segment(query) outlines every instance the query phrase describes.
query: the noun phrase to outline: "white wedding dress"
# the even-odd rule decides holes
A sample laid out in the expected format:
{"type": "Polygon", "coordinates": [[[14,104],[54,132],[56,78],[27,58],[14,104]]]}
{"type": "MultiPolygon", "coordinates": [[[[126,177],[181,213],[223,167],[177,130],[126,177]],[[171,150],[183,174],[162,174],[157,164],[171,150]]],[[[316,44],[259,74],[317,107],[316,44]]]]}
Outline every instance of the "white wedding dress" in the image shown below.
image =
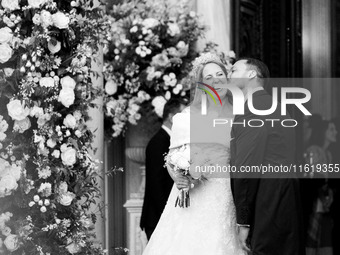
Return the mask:
{"type": "MultiPolygon", "coordinates": [[[[236,222],[235,209],[232,196],[229,178],[211,178],[190,190],[190,206],[186,208],[175,207],[175,202],[178,195],[178,190],[174,184],[168,199],[168,201],[158,224],[152,235],[150,240],[145,249],[143,255],[244,255],[245,253],[240,249],[236,233],[236,222]]],[[[189,108],[180,113],[175,115],[173,119],[173,123],[170,148],[172,148],[189,143],[201,144],[204,147],[206,143],[208,149],[205,153],[211,155],[211,160],[220,164],[228,165],[229,155],[230,131],[230,126],[226,125],[217,130],[202,134],[201,126],[197,136],[192,134],[194,130],[190,130],[190,126],[196,121],[202,121],[195,118],[190,117],[189,108]]]]}

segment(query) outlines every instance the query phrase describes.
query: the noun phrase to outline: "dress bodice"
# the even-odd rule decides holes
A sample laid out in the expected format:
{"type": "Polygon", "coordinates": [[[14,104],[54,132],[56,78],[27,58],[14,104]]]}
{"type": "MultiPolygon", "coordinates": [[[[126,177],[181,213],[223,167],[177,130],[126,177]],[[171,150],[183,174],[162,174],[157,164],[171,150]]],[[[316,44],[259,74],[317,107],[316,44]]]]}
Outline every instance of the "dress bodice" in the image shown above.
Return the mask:
{"type": "Polygon", "coordinates": [[[188,107],[181,112],[176,114],[173,118],[172,132],[171,137],[170,145],[170,149],[178,147],[185,144],[194,143],[214,143],[221,144],[229,148],[231,127],[230,123],[232,118],[223,118],[219,117],[215,114],[202,115],[201,112],[192,110],[188,107]],[[215,125],[213,124],[215,119],[215,125]]]}

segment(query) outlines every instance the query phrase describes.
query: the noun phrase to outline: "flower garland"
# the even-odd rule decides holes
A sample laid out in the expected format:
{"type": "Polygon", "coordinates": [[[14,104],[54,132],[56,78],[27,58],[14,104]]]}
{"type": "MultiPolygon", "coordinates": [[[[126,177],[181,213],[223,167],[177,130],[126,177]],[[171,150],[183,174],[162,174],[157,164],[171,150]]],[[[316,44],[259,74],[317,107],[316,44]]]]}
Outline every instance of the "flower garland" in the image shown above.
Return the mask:
{"type": "Polygon", "coordinates": [[[0,90],[0,254],[103,254],[102,248],[94,242],[92,231],[97,215],[88,211],[99,195],[99,191],[96,181],[99,174],[96,160],[89,155],[94,134],[89,129],[86,123],[89,119],[88,108],[94,106],[92,102],[98,95],[100,91],[93,87],[91,77],[96,75],[90,68],[105,33],[108,23],[101,4],[94,6],[94,1],[78,0],[1,0],[0,15],[0,90]]]}
{"type": "Polygon", "coordinates": [[[204,35],[205,27],[199,21],[200,16],[191,10],[185,1],[178,1],[175,5],[170,5],[165,1],[135,0],[137,1],[127,1],[121,4],[113,6],[111,25],[111,30],[108,37],[112,44],[105,51],[104,77],[106,81],[105,88],[105,109],[106,130],[110,137],[116,137],[124,133],[128,123],[136,125],[139,120],[146,115],[150,108],[154,110],[158,117],[162,117],[163,108],[166,101],[173,97],[187,97],[191,84],[188,79],[188,75],[191,69],[191,62],[199,55],[194,45],[198,38],[204,35]]]}

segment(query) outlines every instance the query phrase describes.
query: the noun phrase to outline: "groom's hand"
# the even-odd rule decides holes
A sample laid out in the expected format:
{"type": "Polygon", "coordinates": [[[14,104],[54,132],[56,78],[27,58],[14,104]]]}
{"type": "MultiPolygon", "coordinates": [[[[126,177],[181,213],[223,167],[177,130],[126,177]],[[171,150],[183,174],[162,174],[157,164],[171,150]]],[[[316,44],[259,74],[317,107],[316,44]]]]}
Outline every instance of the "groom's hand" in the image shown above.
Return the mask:
{"type": "Polygon", "coordinates": [[[238,236],[240,244],[242,249],[247,252],[251,252],[251,251],[247,245],[246,241],[248,237],[250,228],[248,227],[243,226],[239,226],[238,229],[238,236]]]}

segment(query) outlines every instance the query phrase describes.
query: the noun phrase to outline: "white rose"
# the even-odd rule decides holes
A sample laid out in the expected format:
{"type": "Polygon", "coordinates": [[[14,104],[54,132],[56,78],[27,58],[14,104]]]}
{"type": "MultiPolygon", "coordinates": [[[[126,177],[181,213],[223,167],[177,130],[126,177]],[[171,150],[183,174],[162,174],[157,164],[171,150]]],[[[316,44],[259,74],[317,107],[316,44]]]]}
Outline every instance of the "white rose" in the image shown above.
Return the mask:
{"type": "Polygon", "coordinates": [[[72,243],[68,245],[67,244],[66,249],[67,249],[69,253],[74,254],[78,253],[81,249],[81,248],[78,244],[72,243]]]}
{"type": "Polygon", "coordinates": [[[58,12],[52,15],[53,25],[60,29],[64,29],[68,28],[69,22],[70,22],[69,17],[67,17],[64,13],[60,12],[58,12]]]}
{"type": "Polygon", "coordinates": [[[51,13],[45,10],[43,10],[40,15],[42,26],[46,28],[47,27],[51,25],[53,25],[53,21],[51,13]]]}
{"type": "Polygon", "coordinates": [[[54,87],[54,79],[51,77],[44,77],[42,78],[41,78],[39,82],[40,86],[48,88],[50,87],[54,87]]]}
{"type": "Polygon", "coordinates": [[[176,24],[178,23],[174,23],[170,22],[172,23],[168,23],[168,29],[167,31],[169,35],[173,37],[174,36],[180,33],[180,29],[178,25],[176,24]]]}
{"type": "Polygon", "coordinates": [[[13,35],[12,30],[8,27],[4,27],[0,29],[0,43],[7,43],[12,41],[13,35]]]}
{"type": "Polygon", "coordinates": [[[117,86],[116,82],[112,81],[114,80],[110,80],[106,82],[105,87],[105,91],[108,95],[112,95],[116,93],[117,91],[117,86]]]}
{"type": "Polygon", "coordinates": [[[13,55],[13,51],[11,47],[7,44],[0,44],[0,63],[4,63],[8,61],[12,56],[13,55]]]}
{"type": "Polygon", "coordinates": [[[35,106],[31,109],[30,114],[30,116],[33,117],[33,116],[37,118],[42,117],[40,116],[44,115],[43,109],[41,107],[35,106]]]}
{"type": "Polygon", "coordinates": [[[65,107],[69,108],[74,102],[75,98],[75,95],[73,89],[62,89],[60,92],[58,99],[58,101],[62,103],[65,107]]]}
{"type": "Polygon", "coordinates": [[[53,157],[58,158],[60,157],[60,151],[58,150],[54,150],[52,154],[53,157]]]}
{"type": "Polygon", "coordinates": [[[43,205],[43,201],[41,200],[39,200],[38,203],[38,205],[42,206],[43,205]]]}
{"type": "Polygon", "coordinates": [[[33,202],[32,200],[29,204],[29,207],[33,207],[35,204],[34,200],[33,202]]]}
{"type": "Polygon", "coordinates": [[[79,139],[82,135],[82,134],[79,130],[77,130],[76,129],[75,134],[79,139]]]}
{"type": "Polygon", "coordinates": [[[45,3],[45,0],[28,0],[28,5],[33,8],[39,8],[41,4],[45,3]]]}
{"type": "Polygon", "coordinates": [[[5,76],[8,77],[12,76],[12,75],[14,71],[14,69],[10,68],[4,68],[5,76]]]}
{"type": "Polygon", "coordinates": [[[59,200],[60,204],[65,205],[63,206],[67,206],[71,205],[72,202],[75,197],[75,194],[71,192],[67,192],[65,193],[60,195],[59,200]]]}
{"type": "Polygon", "coordinates": [[[18,185],[14,177],[10,175],[6,175],[2,177],[0,181],[0,197],[4,197],[10,195],[12,191],[17,189],[18,185]]]}
{"type": "Polygon", "coordinates": [[[9,236],[11,234],[11,230],[7,225],[6,227],[2,229],[2,234],[5,236],[9,236]]]}
{"type": "Polygon", "coordinates": [[[63,77],[60,81],[61,85],[62,85],[62,89],[72,89],[72,90],[74,89],[76,85],[76,81],[74,79],[69,76],[67,76],[63,77]]]}
{"type": "Polygon", "coordinates": [[[8,251],[12,252],[18,249],[19,245],[19,241],[17,235],[10,234],[12,235],[7,236],[5,240],[4,239],[4,244],[6,247],[8,251]]]}
{"type": "Polygon", "coordinates": [[[38,202],[40,199],[41,198],[37,195],[36,194],[33,198],[34,202],[38,202]]]}
{"type": "Polygon", "coordinates": [[[40,25],[41,23],[41,19],[40,15],[36,13],[33,18],[32,20],[35,25],[40,25]]]}
{"type": "Polygon", "coordinates": [[[147,29],[152,28],[158,25],[159,23],[159,21],[153,18],[148,18],[146,19],[142,22],[142,24],[143,26],[147,28],[147,29]]]}
{"type": "Polygon", "coordinates": [[[55,46],[52,42],[52,41],[51,39],[48,43],[48,48],[52,54],[54,54],[60,51],[61,47],[61,43],[58,41],[57,40],[55,46]]]}
{"type": "Polygon", "coordinates": [[[47,211],[45,210],[47,210],[45,206],[42,206],[40,209],[40,211],[43,213],[47,211]]]}
{"type": "Polygon", "coordinates": [[[77,123],[76,119],[73,115],[69,114],[65,117],[65,118],[63,122],[64,125],[69,128],[74,129],[76,127],[77,123]]]}
{"type": "Polygon", "coordinates": [[[165,98],[162,96],[158,96],[154,98],[151,103],[154,106],[156,114],[161,118],[163,117],[163,112],[165,103],[167,102],[165,98]]]}
{"type": "Polygon", "coordinates": [[[31,123],[28,117],[25,118],[25,119],[18,121],[19,120],[15,120],[13,128],[14,131],[18,131],[19,133],[23,133],[31,127],[31,123]]]}
{"type": "Polygon", "coordinates": [[[45,206],[49,206],[50,204],[50,200],[49,199],[45,199],[44,204],[45,206]]]}
{"type": "Polygon", "coordinates": [[[50,138],[50,139],[47,140],[47,146],[51,148],[54,148],[56,145],[56,141],[54,141],[54,140],[50,138]]]}
{"type": "Polygon", "coordinates": [[[73,166],[76,162],[76,150],[71,147],[67,147],[61,154],[61,158],[64,165],[69,166],[73,166]]]}
{"type": "Polygon", "coordinates": [[[6,9],[6,8],[12,11],[18,9],[20,9],[19,4],[19,0],[2,0],[1,3],[2,7],[6,9]]]}
{"type": "Polygon", "coordinates": [[[186,56],[188,52],[189,48],[189,46],[187,43],[186,45],[184,41],[181,41],[177,43],[176,47],[178,48],[179,56],[182,57],[186,56]]]}
{"type": "Polygon", "coordinates": [[[14,120],[19,120],[19,121],[24,119],[28,116],[30,111],[29,108],[25,107],[24,105],[20,100],[16,99],[11,101],[7,104],[7,108],[9,116],[14,120]]]}

